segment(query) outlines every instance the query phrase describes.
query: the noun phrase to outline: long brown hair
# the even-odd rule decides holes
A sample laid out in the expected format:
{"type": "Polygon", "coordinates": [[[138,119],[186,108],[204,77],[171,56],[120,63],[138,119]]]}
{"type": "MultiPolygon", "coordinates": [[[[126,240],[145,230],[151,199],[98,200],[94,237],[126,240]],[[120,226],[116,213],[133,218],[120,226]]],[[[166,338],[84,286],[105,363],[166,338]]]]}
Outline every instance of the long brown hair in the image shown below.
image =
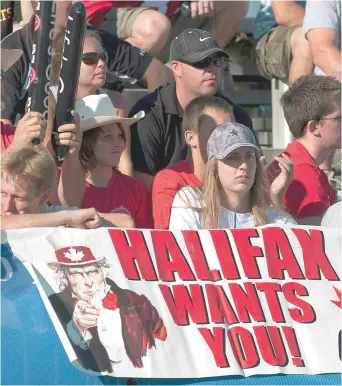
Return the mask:
{"type": "MultiPolygon", "coordinates": [[[[198,196],[202,203],[202,207],[200,210],[202,214],[202,226],[206,229],[217,229],[221,203],[221,198],[223,193],[223,189],[218,174],[218,160],[214,159],[210,159],[207,164],[205,177],[203,185],[198,196]]],[[[270,193],[269,183],[265,173],[262,168],[258,155],[256,156],[256,170],[254,183],[250,191],[250,207],[254,218],[255,226],[261,226],[266,224],[265,212],[272,204],[270,193]]]]}
{"type": "MultiPolygon", "coordinates": [[[[97,165],[97,160],[94,153],[94,147],[102,131],[102,127],[98,127],[84,132],[83,134],[81,146],[79,154],[79,158],[82,166],[85,172],[89,172],[93,170],[97,165]]],[[[126,137],[124,129],[121,123],[116,123],[118,126],[126,144],[126,137]]]]}

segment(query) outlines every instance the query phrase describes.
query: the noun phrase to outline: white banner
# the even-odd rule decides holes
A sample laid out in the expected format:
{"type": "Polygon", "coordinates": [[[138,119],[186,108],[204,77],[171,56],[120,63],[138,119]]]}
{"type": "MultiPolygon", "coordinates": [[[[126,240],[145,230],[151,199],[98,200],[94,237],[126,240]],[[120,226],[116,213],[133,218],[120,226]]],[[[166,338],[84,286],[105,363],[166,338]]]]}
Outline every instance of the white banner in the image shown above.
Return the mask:
{"type": "Polygon", "coordinates": [[[194,378],[233,375],[340,373],[341,369],[341,229],[298,227],[275,227],[267,226],[262,228],[206,231],[146,231],[113,229],[83,230],[60,228],[33,229],[2,232],[2,239],[8,241],[14,254],[24,263],[37,285],[50,316],[71,362],[82,369],[120,377],[151,378],[194,378]]]}

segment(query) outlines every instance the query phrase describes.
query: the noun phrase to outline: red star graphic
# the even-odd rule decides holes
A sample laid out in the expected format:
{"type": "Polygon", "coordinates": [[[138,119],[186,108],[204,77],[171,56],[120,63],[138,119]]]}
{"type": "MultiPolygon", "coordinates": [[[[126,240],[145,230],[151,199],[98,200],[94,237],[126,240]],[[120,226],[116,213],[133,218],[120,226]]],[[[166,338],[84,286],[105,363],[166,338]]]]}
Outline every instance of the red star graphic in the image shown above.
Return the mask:
{"type": "Polygon", "coordinates": [[[337,306],[342,309],[342,291],[339,289],[335,287],[333,287],[335,291],[338,298],[338,300],[331,300],[331,302],[337,306]]]}

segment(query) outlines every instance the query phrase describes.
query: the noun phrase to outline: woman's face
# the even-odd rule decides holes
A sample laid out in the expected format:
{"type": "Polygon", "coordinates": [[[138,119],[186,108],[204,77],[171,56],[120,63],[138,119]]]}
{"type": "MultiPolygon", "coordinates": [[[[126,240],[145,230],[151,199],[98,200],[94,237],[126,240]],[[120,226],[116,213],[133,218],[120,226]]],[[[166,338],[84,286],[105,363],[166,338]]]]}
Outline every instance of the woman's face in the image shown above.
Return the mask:
{"type": "Polygon", "coordinates": [[[117,167],[119,163],[121,155],[125,148],[125,141],[123,131],[118,124],[114,123],[114,124],[107,125],[101,128],[101,131],[94,146],[94,154],[98,165],[106,166],[117,167]]]}
{"type": "Polygon", "coordinates": [[[218,177],[225,192],[246,193],[251,189],[254,183],[256,170],[256,154],[254,149],[250,147],[240,147],[229,154],[225,159],[218,161],[218,177]]]}
{"type": "MultiPolygon", "coordinates": [[[[100,88],[105,84],[107,69],[107,64],[105,60],[99,59],[98,61],[94,61],[90,64],[86,64],[82,59],[80,70],[79,85],[85,87],[94,87],[95,89],[100,88]]],[[[104,53],[104,49],[101,44],[96,38],[92,37],[86,37],[84,43],[83,50],[83,54],[90,53],[95,53],[100,54],[104,53]]]]}

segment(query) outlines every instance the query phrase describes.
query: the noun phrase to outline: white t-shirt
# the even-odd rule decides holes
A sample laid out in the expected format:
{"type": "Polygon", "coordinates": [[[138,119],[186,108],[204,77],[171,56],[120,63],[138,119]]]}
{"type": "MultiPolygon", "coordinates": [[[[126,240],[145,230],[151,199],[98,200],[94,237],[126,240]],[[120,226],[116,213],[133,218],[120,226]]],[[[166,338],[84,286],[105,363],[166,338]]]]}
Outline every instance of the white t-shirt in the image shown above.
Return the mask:
{"type": "Polygon", "coordinates": [[[329,208],[325,213],[322,219],[321,226],[326,227],[332,227],[341,228],[342,226],[342,202],[340,201],[333,205],[329,207],[329,208]]]}
{"type": "MultiPolygon", "coordinates": [[[[172,205],[169,229],[175,230],[198,229],[203,229],[201,212],[195,209],[200,209],[202,205],[198,198],[198,192],[195,188],[189,187],[185,187],[178,192],[175,197],[172,205]]],[[[255,227],[254,218],[252,213],[235,213],[221,206],[220,209],[218,225],[218,229],[241,228],[251,228],[255,227]]],[[[297,224],[288,213],[279,213],[270,208],[266,213],[266,224],[297,224]]]]}

